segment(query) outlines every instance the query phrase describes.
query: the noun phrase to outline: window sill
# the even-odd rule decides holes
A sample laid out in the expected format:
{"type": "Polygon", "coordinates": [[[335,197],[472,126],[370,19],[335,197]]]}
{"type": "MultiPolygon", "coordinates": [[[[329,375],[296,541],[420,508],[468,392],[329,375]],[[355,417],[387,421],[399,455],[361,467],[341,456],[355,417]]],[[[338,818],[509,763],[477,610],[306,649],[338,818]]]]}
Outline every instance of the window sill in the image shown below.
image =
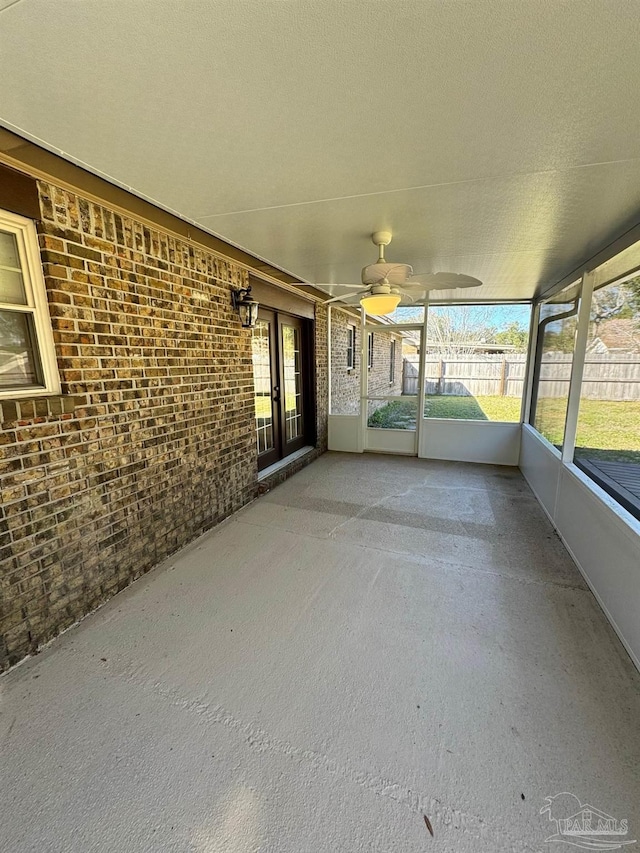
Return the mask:
{"type": "Polygon", "coordinates": [[[52,394],[47,392],[39,393],[34,391],[29,397],[23,396],[15,396],[11,398],[0,398],[0,424],[9,424],[30,421],[37,421],[72,413],[79,406],[86,405],[86,396],[52,394]]]}
{"type": "Polygon", "coordinates": [[[46,388],[39,385],[35,385],[30,387],[14,388],[5,388],[0,391],[0,405],[3,400],[12,401],[19,401],[23,399],[33,399],[41,397],[58,397],[62,396],[59,386],[55,388],[46,388]]]}

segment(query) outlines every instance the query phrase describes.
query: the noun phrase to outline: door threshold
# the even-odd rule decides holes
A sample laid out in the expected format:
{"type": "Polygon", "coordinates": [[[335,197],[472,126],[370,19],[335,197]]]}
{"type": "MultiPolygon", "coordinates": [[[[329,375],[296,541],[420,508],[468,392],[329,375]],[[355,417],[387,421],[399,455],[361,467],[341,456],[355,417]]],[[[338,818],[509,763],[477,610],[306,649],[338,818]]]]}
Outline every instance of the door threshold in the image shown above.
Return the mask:
{"type": "Polygon", "coordinates": [[[308,445],[276,462],[259,472],[258,477],[258,483],[305,455],[315,447],[308,445]]]}

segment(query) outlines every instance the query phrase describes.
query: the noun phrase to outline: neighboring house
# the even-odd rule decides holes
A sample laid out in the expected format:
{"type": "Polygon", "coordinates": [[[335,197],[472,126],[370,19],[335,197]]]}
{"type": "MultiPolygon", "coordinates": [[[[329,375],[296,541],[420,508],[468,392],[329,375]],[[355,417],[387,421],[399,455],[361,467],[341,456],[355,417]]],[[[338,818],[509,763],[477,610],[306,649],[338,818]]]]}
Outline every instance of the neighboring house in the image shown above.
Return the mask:
{"type": "Polygon", "coordinates": [[[599,354],[612,353],[622,353],[633,354],[640,353],[640,324],[637,319],[611,319],[600,322],[597,326],[593,325],[591,329],[591,335],[588,345],[588,351],[599,354]]]}
{"type": "Polygon", "coordinates": [[[415,333],[407,332],[403,334],[402,343],[402,356],[416,362],[419,358],[419,333],[416,337],[415,333]]]}

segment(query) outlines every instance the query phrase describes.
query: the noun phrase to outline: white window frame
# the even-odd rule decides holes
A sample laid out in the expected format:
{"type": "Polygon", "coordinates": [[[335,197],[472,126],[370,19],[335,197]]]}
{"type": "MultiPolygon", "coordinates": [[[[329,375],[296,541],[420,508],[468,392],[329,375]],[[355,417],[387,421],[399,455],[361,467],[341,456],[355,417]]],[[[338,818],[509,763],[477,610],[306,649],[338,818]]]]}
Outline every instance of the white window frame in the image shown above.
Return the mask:
{"type": "Polygon", "coordinates": [[[51,324],[35,223],[29,219],[0,209],[0,230],[15,234],[26,297],[26,305],[0,302],[0,310],[32,315],[35,334],[36,357],[39,361],[42,375],[42,384],[4,388],[0,387],[0,399],[17,399],[60,394],[61,389],[52,328],[51,324]]]}
{"type": "Polygon", "coordinates": [[[347,329],[347,370],[355,370],[356,339],[356,327],[352,324],[348,324],[347,329]]]}
{"type": "Polygon", "coordinates": [[[395,368],[396,346],[396,340],[392,339],[390,343],[390,365],[389,386],[393,385],[395,381],[395,368]]]}

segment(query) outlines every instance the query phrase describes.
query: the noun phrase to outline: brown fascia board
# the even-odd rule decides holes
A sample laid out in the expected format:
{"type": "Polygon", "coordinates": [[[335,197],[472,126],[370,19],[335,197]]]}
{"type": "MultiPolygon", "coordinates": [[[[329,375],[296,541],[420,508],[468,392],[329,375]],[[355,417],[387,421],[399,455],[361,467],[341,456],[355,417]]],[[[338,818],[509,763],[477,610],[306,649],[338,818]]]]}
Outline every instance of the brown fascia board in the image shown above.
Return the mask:
{"type": "Polygon", "coordinates": [[[197,243],[223,258],[232,261],[267,282],[284,288],[312,301],[323,301],[326,296],[289,273],[202,228],[177,214],[141,197],[134,192],[118,185],[11,131],[0,127],[0,162],[12,168],[36,178],[51,182],[72,192],[77,192],[98,204],[104,204],[124,215],[132,216],[151,227],[160,229],[172,235],[197,243]]]}

